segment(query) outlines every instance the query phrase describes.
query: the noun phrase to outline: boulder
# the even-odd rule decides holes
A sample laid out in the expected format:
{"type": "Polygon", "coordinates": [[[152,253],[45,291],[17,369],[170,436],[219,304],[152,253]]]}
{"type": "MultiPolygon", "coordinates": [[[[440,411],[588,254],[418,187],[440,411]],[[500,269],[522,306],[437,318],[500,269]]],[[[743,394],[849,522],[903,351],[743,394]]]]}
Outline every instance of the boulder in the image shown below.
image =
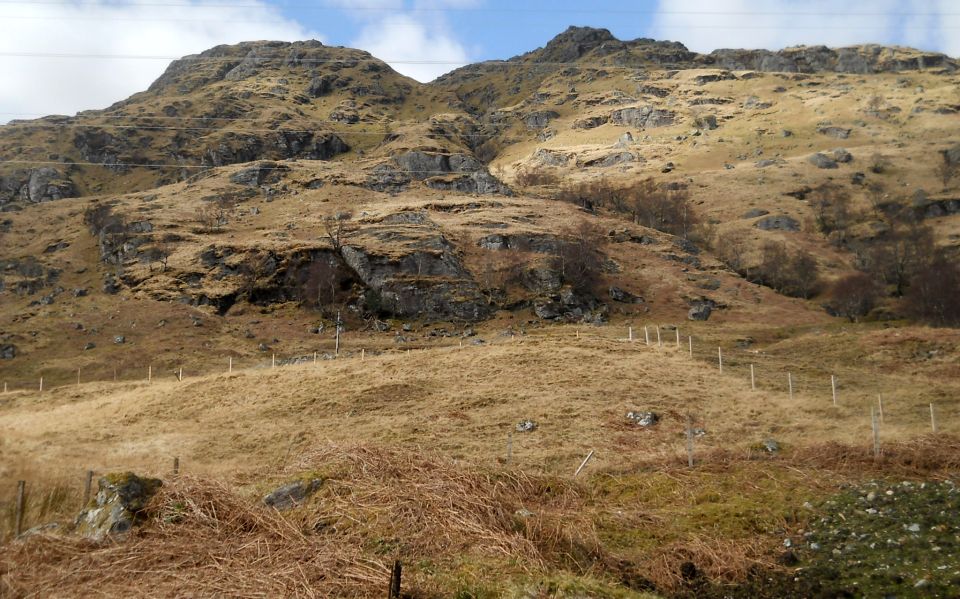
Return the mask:
{"type": "Polygon", "coordinates": [[[838,168],[838,163],[833,159],[822,153],[815,153],[808,158],[809,162],[818,168],[825,169],[834,169],[838,168]]]}
{"type": "Polygon", "coordinates": [[[848,139],[851,133],[851,129],[833,126],[822,126],[817,128],[817,133],[838,139],[848,139]]]}
{"type": "Polygon", "coordinates": [[[237,184],[252,187],[256,187],[261,185],[278,182],[285,171],[289,171],[289,167],[274,162],[264,161],[242,169],[234,173],[230,177],[230,182],[237,184]]]}
{"type": "Polygon", "coordinates": [[[11,360],[15,358],[17,354],[17,347],[12,344],[5,344],[0,346],[0,359],[5,360],[11,360]]]}
{"type": "Polygon", "coordinates": [[[714,308],[709,302],[698,302],[692,306],[688,312],[688,319],[694,321],[707,321],[710,317],[714,308]]]}
{"type": "Polygon", "coordinates": [[[263,498],[263,503],[268,506],[280,511],[291,509],[301,505],[324,484],[322,479],[313,478],[311,479],[296,481],[285,485],[278,488],[263,498]]]}
{"type": "Polygon", "coordinates": [[[142,515],[150,500],[162,486],[162,480],[146,478],[128,472],[116,474],[107,474],[98,480],[98,492],[91,505],[85,507],[76,520],[76,532],[82,536],[99,540],[111,535],[125,532],[131,529],[142,515]]]}
{"type": "Polygon", "coordinates": [[[557,151],[541,148],[536,150],[532,156],[533,160],[545,166],[566,166],[573,157],[573,154],[565,153],[557,151]]]}
{"type": "Polygon", "coordinates": [[[768,216],[756,222],[754,226],[761,230],[770,231],[774,230],[795,232],[800,230],[800,223],[791,217],[784,215],[778,215],[774,216],[768,216]]]}
{"type": "Polygon", "coordinates": [[[43,167],[31,171],[28,182],[20,189],[20,199],[26,202],[38,203],[72,197],[77,193],[73,183],[60,171],[51,167],[43,167]]]}

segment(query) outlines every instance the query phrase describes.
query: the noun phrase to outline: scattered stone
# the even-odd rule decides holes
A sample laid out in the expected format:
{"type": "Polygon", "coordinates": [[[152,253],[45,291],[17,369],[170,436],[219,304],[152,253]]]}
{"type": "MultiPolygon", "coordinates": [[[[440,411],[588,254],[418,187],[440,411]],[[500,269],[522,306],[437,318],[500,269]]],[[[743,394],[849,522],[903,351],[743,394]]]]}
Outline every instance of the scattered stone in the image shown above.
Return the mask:
{"type": "Polygon", "coordinates": [[[761,444],[768,453],[775,453],[779,452],[780,448],[779,444],[776,440],[772,439],[765,439],[761,444]]]}
{"type": "Polygon", "coordinates": [[[114,343],[117,344],[124,344],[125,342],[125,337],[121,335],[118,335],[114,337],[114,343]]]}
{"type": "Polygon", "coordinates": [[[848,163],[852,161],[853,157],[850,152],[843,148],[838,148],[833,150],[833,155],[834,159],[839,163],[848,163]]]}
{"type": "Polygon", "coordinates": [[[742,219],[750,219],[757,218],[768,215],[769,211],[763,209],[755,208],[748,211],[742,215],[742,219]]]}
{"type": "Polygon", "coordinates": [[[526,419],[516,424],[515,429],[517,432],[522,433],[532,432],[538,428],[538,424],[532,420],[526,419]]]}
{"type": "Polygon", "coordinates": [[[641,297],[633,294],[617,286],[611,286],[608,291],[611,299],[618,302],[632,304],[637,304],[644,303],[644,299],[641,297]]]}
{"type": "Polygon", "coordinates": [[[288,510],[300,506],[323,485],[323,479],[313,479],[297,481],[280,487],[264,497],[262,502],[266,505],[280,511],[288,510]]]}
{"type": "Polygon", "coordinates": [[[76,519],[76,532],[82,536],[98,540],[102,539],[109,535],[121,533],[130,530],[142,514],[149,501],[163,485],[161,480],[150,478],[144,478],[129,472],[117,474],[109,474],[100,478],[98,482],[99,489],[92,505],[85,508],[76,519]]]}
{"type": "Polygon", "coordinates": [[[0,359],[7,360],[11,360],[15,358],[17,354],[17,347],[12,344],[5,344],[0,347],[0,359]]]}
{"type": "Polygon", "coordinates": [[[85,344],[83,348],[85,351],[94,349],[96,346],[94,342],[89,342],[85,344]]]}
{"type": "Polygon", "coordinates": [[[638,426],[645,427],[650,427],[655,425],[659,422],[660,418],[658,414],[649,411],[641,412],[630,411],[626,415],[627,420],[638,426]]]}
{"type": "Polygon", "coordinates": [[[266,344],[262,342],[258,344],[258,350],[262,352],[270,351],[270,347],[266,344]]]}

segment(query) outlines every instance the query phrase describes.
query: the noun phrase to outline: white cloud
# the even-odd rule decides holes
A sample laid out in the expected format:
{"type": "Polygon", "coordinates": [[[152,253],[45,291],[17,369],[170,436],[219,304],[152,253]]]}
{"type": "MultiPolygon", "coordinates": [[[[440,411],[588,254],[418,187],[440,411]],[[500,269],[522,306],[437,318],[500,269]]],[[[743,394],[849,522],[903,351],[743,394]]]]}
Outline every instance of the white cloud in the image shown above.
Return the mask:
{"type": "Polygon", "coordinates": [[[468,54],[464,46],[451,35],[442,24],[435,23],[431,26],[429,22],[409,15],[399,14],[382,18],[365,26],[354,44],[386,62],[399,72],[422,82],[431,81],[442,74],[468,63],[468,54]]]}
{"type": "MultiPolygon", "coordinates": [[[[33,54],[140,55],[176,57],[199,52],[216,45],[263,39],[292,41],[320,37],[293,21],[284,18],[277,10],[261,0],[244,2],[243,6],[230,7],[217,0],[194,0],[181,6],[144,6],[128,1],[85,0],[66,4],[20,4],[3,9],[4,17],[0,19],[0,52],[33,54]]],[[[149,86],[165,69],[170,60],[32,57],[1,56],[0,61],[0,113],[70,114],[80,110],[105,107],[149,86]]],[[[0,123],[17,116],[0,114],[0,123]]]]}
{"type": "Polygon", "coordinates": [[[422,82],[428,82],[445,73],[469,62],[469,53],[463,43],[455,37],[444,14],[444,10],[473,8],[481,5],[483,0],[413,0],[411,5],[402,0],[328,0],[328,5],[340,7],[350,16],[363,22],[363,28],[350,45],[365,50],[391,65],[396,71],[422,82]]]}
{"type": "Polygon", "coordinates": [[[798,44],[840,46],[871,42],[884,43],[899,40],[922,49],[942,51],[955,56],[960,52],[960,40],[950,28],[959,26],[958,17],[943,15],[960,11],[955,0],[875,0],[869,3],[858,0],[770,0],[759,3],[754,0],[659,0],[651,30],[654,37],[681,41],[694,51],[707,52],[720,48],[756,48],[779,49],[798,44]],[[903,16],[907,15],[932,14],[937,16],[903,16]]]}

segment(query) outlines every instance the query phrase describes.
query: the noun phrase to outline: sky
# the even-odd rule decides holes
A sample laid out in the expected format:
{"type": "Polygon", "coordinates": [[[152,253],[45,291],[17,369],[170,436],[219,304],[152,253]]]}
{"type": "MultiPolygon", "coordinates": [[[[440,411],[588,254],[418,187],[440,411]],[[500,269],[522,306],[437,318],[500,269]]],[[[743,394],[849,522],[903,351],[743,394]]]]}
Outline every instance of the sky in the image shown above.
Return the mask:
{"type": "Polygon", "coordinates": [[[680,41],[693,51],[708,52],[718,48],[765,48],[774,50],[798,44],[840,46],[867,42],[907,45],[960,57],[960,0],[632,0],[143,0],[0,0],[0,122],[49,114],[73,114],[80,110],[103,108],[149,86],[175,57],[196,53],[216,45],[256,39],[286,40],[316,39],[326,44],[361,48],[390,63],[397,71],[426,82],[460,65],[481,60],[508,58],[540,47],[571,25],[607,28],[620,39],[650,38],[680,41]]]}

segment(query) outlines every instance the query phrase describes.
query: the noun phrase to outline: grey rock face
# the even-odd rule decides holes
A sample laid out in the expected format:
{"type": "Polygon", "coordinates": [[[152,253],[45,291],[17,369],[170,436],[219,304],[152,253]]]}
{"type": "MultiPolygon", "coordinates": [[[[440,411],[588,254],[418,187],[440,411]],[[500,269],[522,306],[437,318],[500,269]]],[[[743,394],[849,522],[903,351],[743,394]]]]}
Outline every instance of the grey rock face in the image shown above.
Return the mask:
{"type": "Polygon", "coordinates": [[[535,151],[532,157],[532,159],[546,166],[566,166],[574,156],[573,154],[564,153],[556,151],[541,148],[535,151]]]}
{"type": "Polygon", "coordinates": [[[800,230],[800,223],[791,217],[784,215],[778,215],[774,216],[769,216],[758,221],[754,226],[762,230],[769,231],[775,230],[795,232],[800,230]]]}
{"type": "Polygon", "coordinates": [[[244,168],[234,173],[230,177],[230,181],[236,184],[254,187],[266,184],[278,182],[282,176],[284,172],[289,171],[289,167],[275,162],[263,161],[248,167],[244,168]]]}
{"type": "Polygon", "coordinates": [[[301,505],[322,486],[323,482],[321,479],[311,479],[298,481],[282,486],[267,495],[263,499],[263,503],[268,506],[281,511],[292,509],[301,505]]]}
{"type": "Polygon", "coordinates": [[[539,111],[528,114],[524,119],[524,123],[529,130],[540,130],[545,128],[549,125],[550,121],[560,116],[556,111],[539,111]]]}
{"type": "Polygon", "coordinates": [[[818,168],[825,169],[834,169],[838,168],[838,163],[827,155],[818,152],[812,155],[808,159],[809,162],[818,168]]]}
{"type": "Polygon", "coordinates": [[[477,171],[457,177],[435,177],[426,180],[426,185],[433,189],[452,191],[469,194],[512,196],[512,191],[498,179],[488,172],[484,171],[477,171]]]}
{"type": "Polygon", "coordinates": [[[150,478],[143,478],[129,472],[120,474],[111,474],[100,478],[98,482],[99,490],[92,506],[87,506],[76,519],[77,533],[83,536],[99,540],[111,535],[125,532],[131,529],[151,499],[162,486],[162,481],[150,478]]]}
{"type": "Polygon", "coordinates": [[[634,127],[639,128],[654,128],[672,125],[675,120],[676,114],[668,110],[655,108],[651,106],[644,106],[636,108],[627,108],[614,111],[610,116],[610,122],[617,125],[634,127]]]}
{"type": "Polygon", "coordinates": [[[76,193],[73,183],[60,171],[51,167],[43,167],[31,171],[28,181],[20,188],[20,199],[25,202],[38,203],[74,197],[76,193]]]}
{"type": "Polygon", "coordinates": [[[413,179],[421,180],[447,173],[467,173],[479,171],[483,168],[475,158],[462,154],[453,154],[431,153],[419,151],[411,151],[394,157],[394,162],[413,179]]]}

